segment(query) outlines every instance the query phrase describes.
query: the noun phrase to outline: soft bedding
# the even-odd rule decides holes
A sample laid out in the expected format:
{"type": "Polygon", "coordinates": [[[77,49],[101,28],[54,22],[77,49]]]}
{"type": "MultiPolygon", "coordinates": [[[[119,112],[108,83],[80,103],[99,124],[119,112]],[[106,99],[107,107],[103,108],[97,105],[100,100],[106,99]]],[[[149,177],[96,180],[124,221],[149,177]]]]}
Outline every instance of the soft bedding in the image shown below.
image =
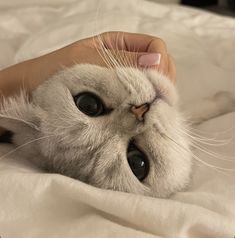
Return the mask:
{"type": "MultiPolygon", "coordinates": [[[[195,238],[211,237],[216,238],[233,238],[235,234],[235,138],[235,112],[220,115],[200,125],[194,132],[212,139],[206,144],[216,144],[217,146],[205,145],[213,154],[195,149],[195,166],[190,188],[174,195],[169,199],[160,199],[99,189],[61,175],[44,173],[23,160],[17,152],[5,153],[7,145],[0,147],[1,156],[0,165],[0,237],[5,238],[22,237],[27,238],[38,237],[144,237],[195,238]],[[217,166],[226,170],[220,170],[210,165],[217,166]]],[[[180,94],[182,105],[193,108],[196,102],[202,102],[212,95],[224,91],[229,92],[235,97],[235,19],[223,17],[204,12],[172,5],[162,5],[152,2],[133,0],[126,1],[104,0],[95,1],[89,0],[72,1],[64,0],[45,0],[40,2],[31,0],[6,1],[0,0],[0,68],[46,53],[79,39],[107,30],[117,30],[146,33],[162,37],[167,43],[169,50],[176,60],[178,75],[177,86],[180,94]]]]}

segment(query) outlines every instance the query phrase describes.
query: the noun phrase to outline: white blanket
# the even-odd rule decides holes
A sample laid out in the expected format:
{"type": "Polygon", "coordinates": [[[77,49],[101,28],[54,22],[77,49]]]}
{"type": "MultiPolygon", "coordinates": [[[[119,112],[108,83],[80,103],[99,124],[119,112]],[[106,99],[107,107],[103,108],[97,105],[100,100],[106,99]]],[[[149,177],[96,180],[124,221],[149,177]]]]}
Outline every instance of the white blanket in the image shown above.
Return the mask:
{"type": "MultiPolygon", "coordinates": [[[[212,151],[223,155],[213,157],[205,152],[199,151],[195,152],[202,162],[195,161],[195,167],[191,187],[186,191],[177,193],[169,199],[159,199],[112,191],[102,190],[61,175],[43,173],[33,168],[29,164],[20,162],[16,152],[4,156],[4,146],[1,146],[0,177],[0,237],[5,238],[80,237],[144,237],[197,238],[209,237],[214,238],[234,238],[235,232],[235,139],[228,140],[235,134],[235,112],[215,118],[203,124],[199,128],[205,136],[225,139],[228,143],[219,147],[209,147],[212,151]],[[213,164],[219,167],[233,169],[233,171],[219,171],[204,164],[207,163],[213,164]]],[[[82,0],[78,1],[68,0],[45,0],[41,1],[31,0],[0,0],[0,69],[19,61],[37,56],[65,45],[76,40],[107,30],[119,30],[146,33],[162,37],[167,43],[169,50],[176,60],[178,72],[178,88],[182,99],[182,103],[193,106],[195,101],[200,100],[217,92],[228,91],[235,95],[235,20],[199,11],[172,5],[160,5],[152,2],[133,0],[120,1],[110,0],[82,0]]]]}

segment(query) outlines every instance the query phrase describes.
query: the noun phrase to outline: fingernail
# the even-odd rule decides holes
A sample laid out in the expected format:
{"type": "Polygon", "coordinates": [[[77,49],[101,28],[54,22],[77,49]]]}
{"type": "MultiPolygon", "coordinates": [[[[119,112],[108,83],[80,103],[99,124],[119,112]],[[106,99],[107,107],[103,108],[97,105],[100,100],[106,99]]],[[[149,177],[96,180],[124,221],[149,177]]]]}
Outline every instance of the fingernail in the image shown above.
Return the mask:
{"type": "Polygon", "coordinates": [[[146,54],[139,57],[138,62],[139,66],[145,67],[150,66],[159,65],[161,60],[161,54],[159,53],[152,53],[150,54],[146,54]]]}

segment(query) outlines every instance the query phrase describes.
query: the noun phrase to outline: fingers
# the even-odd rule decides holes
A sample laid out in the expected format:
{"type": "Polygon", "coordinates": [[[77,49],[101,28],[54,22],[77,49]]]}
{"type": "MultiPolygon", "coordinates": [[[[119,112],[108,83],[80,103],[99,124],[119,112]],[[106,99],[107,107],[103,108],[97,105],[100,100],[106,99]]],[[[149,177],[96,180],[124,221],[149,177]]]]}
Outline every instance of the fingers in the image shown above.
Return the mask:
{"type": "Polygon", "coordinates": [[[176,81],[176,67],[173,59],[172,56],[171,57],[168,53],[168,75],[167,75],[172,82],[175,83],[176,81]]]}
{"type": "Polygon", "coordinates": [[[99,65],[103,66],[103,63],[106,63],[106,66],[115,67],[125,67],[144,68],[142,69],[150,68],[151,66],[155,68],[159,65],[161,57],[161,55],[156,53],[152,53],[150,54],[146,53],[132,52],[121,50],[106,50],[104,51],[100,51],[100,55],[103,62],[99,65]]]}
{"type": "Polygon", "coordinates": [[[150,43],[148,47],[148,51],[146,51],[150,53],[154,53],[156,52],[160,54],[161,54],[161,59],[159,64],[156,68],[158,71],[164,74],[167,74],[168,72],[168,57],[166,45],[164,41],[162,39],[158,38],[154,38],[150,43]]]}
{"type": "Polygon", "coordinates": [[[149,35],[135,33],[121,32],[106,32],[94,37],[95,38],[90,38],[95,48],[104,48],[108,51],[112,52],[116,60],[124,66],[135,67],[144,67],[142,68],[150,67],[155,69],[167,76],[173,81],[175,81],[175,72],[176,74],[175,65],[173,59],[168,55],[167,51],[167,47],[165,43],[162,39],[149,35]]]}
{"type": "Polygon", "coordinates": [[[160,64],[157,64],[157,70],[165,74],[168,70],[168,61],[167,48],[165,43],[162,39],[149,35],[135,33],[121,32],[105,32],[107,33],[102,33],[100,36],[100,40],[103,40],[105,47],[108,49],[122,50],[131,52],[148,53],[157,53],[161,55],[161,57],[160,64]]]}
{"type": "MultiPolygon", "coordinates": [[[[106,61],[110,62],[109,65],[113,66],[111,67],[118,66],[130,67],[149,68],[154,68],[158,70],[159,65],[160,66],[159,62],[160,58],[159,59],[159,54],[154,53],[148,54],[144,53],[140,53],[124,51],[120,51],[110,50],[108,54],[109,54],[108,58],[106,55],[106,61]],[[140,60],[141,62],[145,61],[145,63],[140,64],[140,60]]],[[[166,61],[167,69],[165,66],[164,73],[162,69],[163,74],[167,76],[174,84],[176,80],[176,69],[174,61],[172,57],[168,54],[167,57],[167,63],[166,61]]]]}
{"type": "Polygon", "coordinates": [[[105,44],[107,48],[112,49],[123,50],[133,52],[148,52],[149,48],[152,43],[157,43],[157,44],[153,44],[153,46],[158,46],[162,47],[166,49],[166,46],[164,42],[159,38],[149,35],[136,33],[122,32],[117,32],[113,31],[115,32],[106,32],[99,35],[100,39],[102,39],[105,44]],[[159,42],[159,46],[158,43],[158,41],[159,42]]]}

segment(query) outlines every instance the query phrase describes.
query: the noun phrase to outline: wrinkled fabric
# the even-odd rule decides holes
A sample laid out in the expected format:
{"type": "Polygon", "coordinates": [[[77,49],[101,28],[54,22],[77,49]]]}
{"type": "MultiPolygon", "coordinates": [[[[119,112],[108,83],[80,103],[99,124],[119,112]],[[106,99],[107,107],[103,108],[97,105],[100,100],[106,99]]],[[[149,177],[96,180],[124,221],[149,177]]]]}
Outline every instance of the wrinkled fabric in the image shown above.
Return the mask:
{"type": "MultiPolygon", "coordinates": [[[[204,147],[213,152],[213,157],[210,152],[197,149],[193,150],[195,164],[192,179],[192,183],[188,190],[180,192],[167,199],[160,199],[125,193],[99,189],[61,175],[44,173],[23,160],[17,151],[6,154],[6,145],[0,145],[1,158],[0,163],[0,237],[5,238],[21,237],[25,238],[58,237],[155,237],[178,238],[201,238],[205,237],[222,238],[233,238],[235,234],[235,171],[235,141],[233,137],[235,133],[235,111],[212,119],[204,123],[194,132],[211,139],[204,147]],[[227,169],[222,171],[210,164],[227,169]],[[217,146],[208,145],[217,143],[217,146]]],[[[122,1],[108,0],[93,1],[89,0],[71,1],[65,0],[42,1],[24,0],[6,1],[0,0],[0,69],[15,63],[44,54],[68,44],[76,40],[109,30],[117,30],[146,33],[162,37],[166,42],[170,53],[174,56],[177,67],[177,85],[180,95],[182,104],[193,107],[194,103],[224,90],[235,95],[235,53],[235,20],[188,8],[171,5],[162,5],[151,2],[135,0],[122,1]]]]}

